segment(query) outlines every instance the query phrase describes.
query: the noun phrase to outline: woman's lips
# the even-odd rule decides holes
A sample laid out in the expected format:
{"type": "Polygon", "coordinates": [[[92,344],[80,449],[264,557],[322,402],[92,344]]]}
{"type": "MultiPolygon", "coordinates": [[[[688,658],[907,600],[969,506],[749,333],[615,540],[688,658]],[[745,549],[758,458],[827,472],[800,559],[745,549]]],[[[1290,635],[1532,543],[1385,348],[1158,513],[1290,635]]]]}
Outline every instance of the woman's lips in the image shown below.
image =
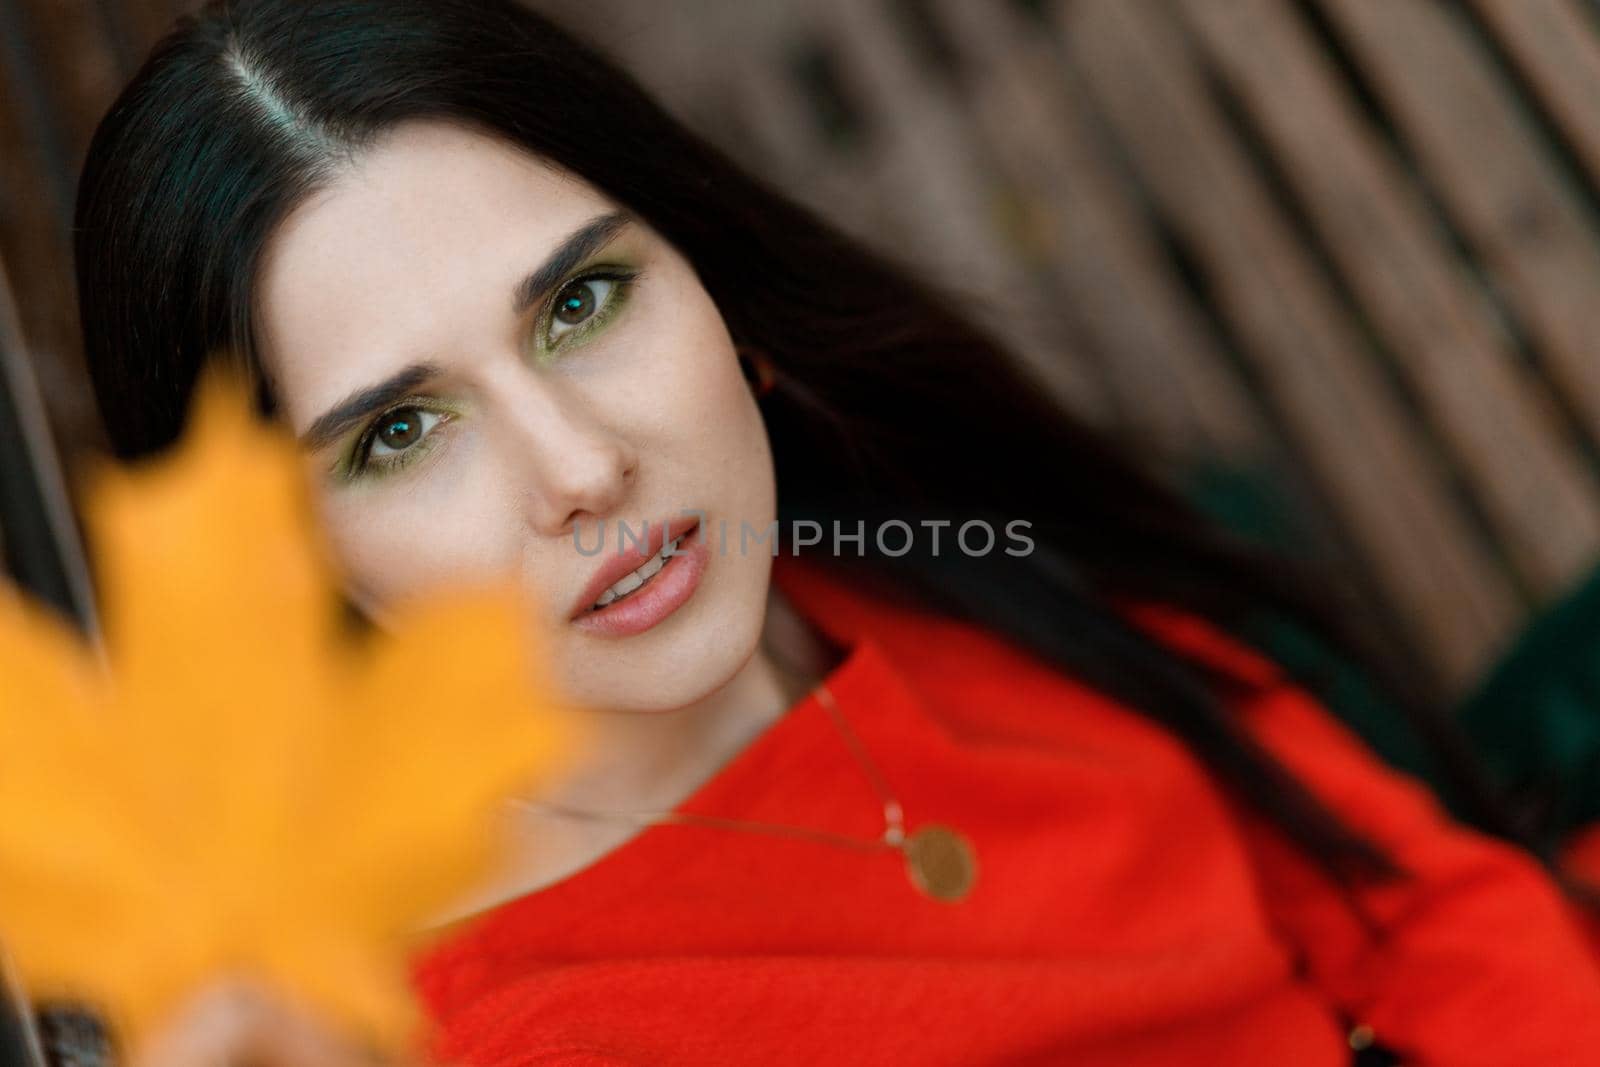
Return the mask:
{"type": "Polygon", "coordinates": [[[642,542],[636,544],[631,532],[627,538],[629,548],[624,552],[621,523],[615,524],[616,542],[611,544],[602,526],[599,549],[602,561],[569,609],[569,619],[575,619],[589,611],[606,590],[659,554],[664,544],[698,527],[699,519],[691,514],[669,523],[646,520],[642,542]]]}
{"type": "Polygon", "coordinates": [[[643,633],[668,617],[693,595],[709,563],[710,550],[697,536],[698,519],[690,517],[666,527],[654,526],[643,547],[610,557],[581,594],[581,605],[571,620],[576,627],[597,635],[617,637],[643,633]],[[601,608],[592,609],[593,602],[620,579],[650,561],[666,542],[680,537],[684,539],[661,568],[640,587],[601,608]]]}

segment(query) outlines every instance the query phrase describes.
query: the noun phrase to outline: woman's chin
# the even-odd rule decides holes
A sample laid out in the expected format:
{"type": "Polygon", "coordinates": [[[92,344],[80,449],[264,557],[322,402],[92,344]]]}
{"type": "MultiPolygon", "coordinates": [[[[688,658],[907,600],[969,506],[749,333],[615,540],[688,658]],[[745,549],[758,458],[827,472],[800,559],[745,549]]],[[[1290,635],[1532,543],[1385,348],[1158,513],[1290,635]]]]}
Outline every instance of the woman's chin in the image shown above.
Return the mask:
{"type": "Polygon", "coordinates": [[[683,619],[685,626],[617,641],[581,637],[570,645],[565,661],[570,672],[564,690],[578,706],[628,713],[663,713],[683,709],[709,697],[733,680],[752,658],[761,642],[763,611],[759,604],[751,610],[719,610],[708,602],[705,612],[695,611],[683,619]]]}

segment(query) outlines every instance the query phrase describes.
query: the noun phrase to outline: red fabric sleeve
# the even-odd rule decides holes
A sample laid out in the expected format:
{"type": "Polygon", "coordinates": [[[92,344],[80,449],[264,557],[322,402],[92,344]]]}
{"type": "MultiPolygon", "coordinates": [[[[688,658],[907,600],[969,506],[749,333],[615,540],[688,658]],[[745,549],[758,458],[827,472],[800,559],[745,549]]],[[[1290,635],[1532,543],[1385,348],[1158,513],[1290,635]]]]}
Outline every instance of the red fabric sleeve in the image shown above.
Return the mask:
{"type": "MultiPolygon", "coordinates": [[[[1600,899],[1600,823],[1591,823],[1575,834],[1567,841],[1562,856],[1562,866],[1565,874],[1600,899]]],[[[1584,927],[1596,958],[1600,960],[1600,903],[1575,905],[1580,924],[1584,927]]]]}
{"type": "Polygon", "coordinates": [[[1256,738],[1350,827],[1384,848],[1412,877],[1345,893],[1263,819],[1246,815],[1247,832],[1267,907],[1283,934],[1298,947],[1311,979],[1352,1018],[1371,1027],[1379,1041],[1419,1067],[1469,1067],[1518,1063],[1600,1065],[1600,966],[1556,884],[1531,855],[1453,823],[1424,785],[1391,769],[1303,689],[1285,682],[1252,699],[1244,714],[1256,738]],[[1364,925],[1352,903],[1375,925],[1364,925]]]}
{"type": "Polygon", "coordinates": [[[1380,1042],[1417,1067],[1470,1067],[1511,1064],[1600,1066],[1600,954],[1586,936],[1578,909],[1532,855],[1455,823],[1424,784],[1393,769],[1267,656],[1195,613],[1157,602],[1123,603],[1130,618],[1179,651],[1219,668],[1258,691],[1239,708],[1248,731],[1350,828],[1382,847],[1412,877],[1347,893],[1263,817],[1239,807],[1264,902],[1284,938],[1297,947],[1307,974],[1349,1017],[1372,1028],[1380,1042]]]}

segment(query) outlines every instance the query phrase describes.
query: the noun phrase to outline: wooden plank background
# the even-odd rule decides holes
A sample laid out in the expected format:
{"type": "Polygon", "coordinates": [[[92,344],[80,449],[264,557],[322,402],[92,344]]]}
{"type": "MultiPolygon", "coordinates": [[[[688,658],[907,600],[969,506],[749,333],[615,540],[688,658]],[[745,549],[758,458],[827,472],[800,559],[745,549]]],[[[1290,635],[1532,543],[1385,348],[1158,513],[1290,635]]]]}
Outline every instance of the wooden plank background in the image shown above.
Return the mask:
{"type": "MultiPolygon", "coordinates": [[[[1589,574],[1600,555],[1600,14],[1589,0],[535,0],[626,63],[686,122],[853,234],[960,289],[1061,402],[1125,441],[1177,485],[1212,470],[1260,478],[1299,530],[1300,547],[1356,590],[1394,641],[1449,693],[1466,690],[1533,614],[1589,574]]],[[[67,238],[75,174],[92,129],[112,95],[184,4],[174,0],[0,0],[0,250],[58,442],[73,457],[101,444],[77,346],[67,238]]]]}

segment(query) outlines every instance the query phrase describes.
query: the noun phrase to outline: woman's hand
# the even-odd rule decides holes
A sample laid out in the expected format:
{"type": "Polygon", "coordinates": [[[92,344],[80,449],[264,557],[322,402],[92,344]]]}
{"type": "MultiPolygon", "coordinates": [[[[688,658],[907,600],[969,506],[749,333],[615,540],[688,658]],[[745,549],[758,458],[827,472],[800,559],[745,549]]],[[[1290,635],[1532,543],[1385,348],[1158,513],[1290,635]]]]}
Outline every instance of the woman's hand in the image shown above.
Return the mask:
{"type": "Polygon", "coordinates": [[[241,980],[214,983],[190,999],[161,1031],[152,1035],[133,1051],[129,1067],[405,1067],[345,1039],[319,1020],[289,1006],[280,997],[257,984],[241,980]]]}

